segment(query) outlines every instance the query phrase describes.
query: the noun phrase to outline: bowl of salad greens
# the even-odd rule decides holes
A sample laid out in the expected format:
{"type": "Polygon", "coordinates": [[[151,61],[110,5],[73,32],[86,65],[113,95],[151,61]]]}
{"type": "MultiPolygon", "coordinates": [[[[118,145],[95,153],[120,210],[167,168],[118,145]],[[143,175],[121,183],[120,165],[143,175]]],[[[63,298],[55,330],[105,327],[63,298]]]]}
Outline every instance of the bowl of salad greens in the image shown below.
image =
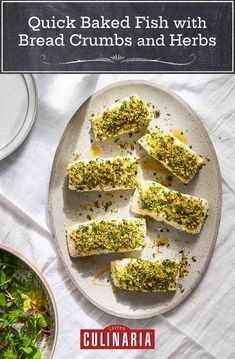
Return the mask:
{"type": "Polygon", "coordinates": [[[56,305],[53,295],[45,279],[37,268],[19,253],[12,249],[0,244],[0,359],[48,359],[52,358],[56,343],[58,328],[58,317],[56,305]]]}

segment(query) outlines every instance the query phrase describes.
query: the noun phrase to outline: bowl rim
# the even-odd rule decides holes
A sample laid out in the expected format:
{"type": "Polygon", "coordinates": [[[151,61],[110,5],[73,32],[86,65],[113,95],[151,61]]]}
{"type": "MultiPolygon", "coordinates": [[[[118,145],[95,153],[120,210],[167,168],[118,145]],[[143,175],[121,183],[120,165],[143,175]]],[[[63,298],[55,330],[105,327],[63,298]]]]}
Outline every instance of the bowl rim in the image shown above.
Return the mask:
{"type": "Polygon", "coordinates": [[[14,255],[21,260],[33,270],[39,278],[41,282],[42,282],[46,289],[51,301],[54,313],[55,319],[55,326],[54,339],[50,356],[49,355],[48,359],[52,359],[54,354],[55,348],[57,343],[58,335],[58,323],[59,323],[57,306],[54,295],[52,291],[48,282],[45,277],[35,264],[29,260],[29,259],[13,248],[7,245],[0,243],[0,250],[3,250],[10,253],[14,255]]]}

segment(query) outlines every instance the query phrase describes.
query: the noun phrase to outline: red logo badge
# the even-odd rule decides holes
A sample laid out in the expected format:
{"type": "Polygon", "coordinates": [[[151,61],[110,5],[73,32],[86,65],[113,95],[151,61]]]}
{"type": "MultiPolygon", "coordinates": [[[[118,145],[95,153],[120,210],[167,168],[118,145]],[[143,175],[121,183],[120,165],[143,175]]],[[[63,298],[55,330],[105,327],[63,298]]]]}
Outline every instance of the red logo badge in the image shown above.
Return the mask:
{"type": "Polygon", "coordinates": [[[80,329],[80,348],[83,349],[155,349],[155,329],[132,329],[126,326],[120,325],[110,325],[103,329],[80,329]]]}

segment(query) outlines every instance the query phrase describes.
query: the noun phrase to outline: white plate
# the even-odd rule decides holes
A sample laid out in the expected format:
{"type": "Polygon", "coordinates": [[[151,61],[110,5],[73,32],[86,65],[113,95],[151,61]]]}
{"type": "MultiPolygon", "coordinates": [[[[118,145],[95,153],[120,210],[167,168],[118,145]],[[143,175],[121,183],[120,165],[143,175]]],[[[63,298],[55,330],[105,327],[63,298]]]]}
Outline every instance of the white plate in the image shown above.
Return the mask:
{"type": "Polygon", "coordinates": [[[24,140],[28,134],[31,128],[35,118],[37,105],[36,98],[36,89],[33,77],[28,74],[23,75],[19,74],[13,75],[5,74],[1,74],[0,79],[0,106],[1,120],[0,143],[0,160],[4,158],[14,151],[24,140]]]}
{"type": "MultiPolygon", "coordinates": [[[[87,100],[77,111],[65,129],[57,149],[52,169],[49,193],[49,210],[53,233],[61,258],[71,277],[78,288],[92,303],[108,313],[125,318],[145,318],[163,313],[176,306],[191,293],[200,280],[207,267],[215,245],[219,226],[221,209],[221,178],[217,158],[213,146],[205,129],[197,116],[185,102],[173,93],[162,87],[145,81],[126,81],[109,86],[101,90],[87,100]],[[110,198],[110,193],[102,193],[102,198],[98,197],[101,192],[75,193],[68,189],[68,179],[66,173],[66,167],[75,152],[80,151],[82,154],[81,159],[91,158],[90,149],[90,141],[91,137],[89,120],[92,114],[113,103],[115,99],[122,98],[134,93],[140,95],[146,101],[157,105],[161,112],[160,118],[153,120],[166,131],[179,130],[185,133],[194,150],[210,159],[210,161],[192,181],[189,185],[185,186],[175,179],[172,183],[173,187],[187,193],[203,197],[209,201],[210,211],[208,219],[199,235],[190,235],[153,221],[148,221],[148,229],[147,234],[149,239],[155,239],[159,236],[170,239],[170,246],[158,254],[154,248],[147,248],[142,252],[141,257],[151,257],[154,251],[157,257],[172,257],[179,258],[179,251],[183,249],[188,255],[191,268],[188,276],[181,281],[184,288],[183,294],[179,289],[174,293],[146,293],[130,292],[122,290],[114,291],[108,273],[94,281],[94,275],[101,269],[109,265],[111,259],[123,257],[123,254],[93,256],[92,260],[72,260],[68,253],[65,235],[65,227],[78,222],[87,221],[87,214],[94,218],[126,218],[135,216],[130,212],[130,199],[133,191],[125,191],[111,192],[115,196],[110,198]],[[113,204],[106,212],[104,208],[97,208],[92,212],[89,203],[93,203],[97,199],[99,203],[111,201],[113,204]],[[111,212],[111,208],[118,209],[118,212],[111,212]],[[196,263],[191,259],[195,255],[196,263]],[[159,232],[162,227],[164,232],[159,232]]],[[[116,148],[117,143],[112,139],[97,144],[102,148],[102,157],[107,157],[126,154],[128,150],[121,150],[116,148]]],[[[139,170],[139,180],[143,178],[163,181],[165,176],[160,173],[156,175],[150,170],[139,170]]],[[[121,142],[133,142],[142,135],[140,133],[134,135],[130,138],[128,134],[119,137],[121,142]]],[[[143,159],[148,157],[144,151],[135,146],[133,153],[137,153],[143,159]]]]}

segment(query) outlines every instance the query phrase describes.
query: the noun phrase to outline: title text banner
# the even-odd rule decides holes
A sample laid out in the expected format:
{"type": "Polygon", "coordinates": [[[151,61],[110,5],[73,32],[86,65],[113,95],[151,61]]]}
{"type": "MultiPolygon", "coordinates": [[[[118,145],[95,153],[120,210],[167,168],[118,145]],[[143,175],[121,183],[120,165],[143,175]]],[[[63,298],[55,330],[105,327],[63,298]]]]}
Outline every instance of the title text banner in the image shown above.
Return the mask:
{"type": "Polygon", "coordinates": [[[233,1],[191,1],[186,2],[174,1],[142,1],[123,2],[119,1],[66,1],[2,1],[2,49],[1,72],[154,72],[233,72],[233,1]]]}

